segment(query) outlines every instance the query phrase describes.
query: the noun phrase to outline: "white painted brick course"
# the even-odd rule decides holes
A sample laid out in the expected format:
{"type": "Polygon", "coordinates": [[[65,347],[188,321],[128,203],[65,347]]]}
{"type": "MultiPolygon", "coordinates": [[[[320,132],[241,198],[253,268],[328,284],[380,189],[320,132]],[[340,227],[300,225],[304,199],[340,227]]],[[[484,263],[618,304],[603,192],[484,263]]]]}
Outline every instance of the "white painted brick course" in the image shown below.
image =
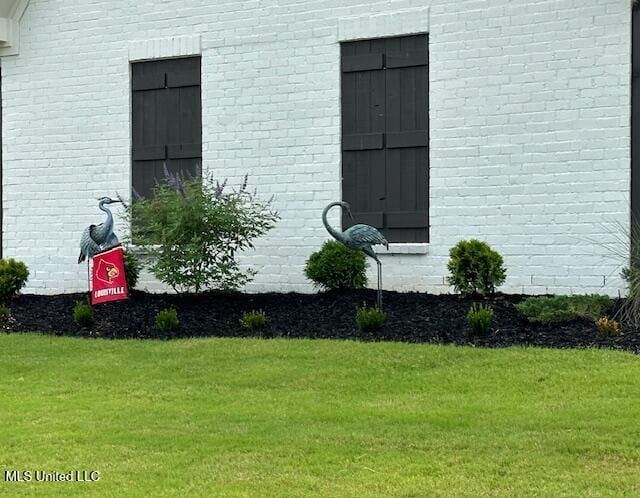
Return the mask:
{"type": "Polygon", "coordinates": [[[237,183],[246,172],[264,195],[274,195],[283,220],[242,259],[260,271],[248,290],[312,290],[301,272],[306,259],[327,237],[319,216],[326,203],[340,198],[340,145],[339,40],[429,31],[430,46],[430,245],[421,254],[383,254],[385,288],[449,292],[444,278],[449,248],[460,238],[476,237],[486,240],[504,255],[509,276],[503,290],[510,292],[619,292],[618,264],[602,244],[619,247],[615,237],[629,225],[630,2],[617,0],[508,0],[474,1],[252,0],[247,2],[194,0],[137,2],[132,0],[32,0],[22,20],[20,55],[2,58],[3,122],[4,254],[24,260],[32,270],[28,291],[46,293],[85,289],[86,268],[76,265],[77,245],[83,227],[100,219],[95,200],[99,195],[130,191],[130,60],[202,53],[203,168],[237,183]]]}

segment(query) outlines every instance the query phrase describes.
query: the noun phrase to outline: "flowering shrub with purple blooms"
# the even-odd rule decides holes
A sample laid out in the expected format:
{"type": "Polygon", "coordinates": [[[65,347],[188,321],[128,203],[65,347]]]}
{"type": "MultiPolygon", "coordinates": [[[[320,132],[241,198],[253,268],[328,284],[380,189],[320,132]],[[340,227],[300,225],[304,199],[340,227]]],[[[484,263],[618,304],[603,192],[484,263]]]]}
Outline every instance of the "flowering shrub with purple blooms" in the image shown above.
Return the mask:
{"type": "Polygon", "coordinates": [[[252,269],[241,270],[237,258],[240,251],[253,247],[252,241],[270,230],[279,218],[272,205],[272,199],[265,201],[259,199],[257,193],[247,190],[247,176],[237,189],[228,188],[226,180],[221,183],[211,178],[184,179],[179,173],[172,173],[165,168],[165,180],[156,186],[153,199],[144,199],[134,194],[135,199],[126,212],[132,227],[132,239],[135,244],[146,249],[150,257],[147,264],[155,276],[178,292],[199,292],[209,289],[233,290],[243,286],[256,274],[252,269]]]}

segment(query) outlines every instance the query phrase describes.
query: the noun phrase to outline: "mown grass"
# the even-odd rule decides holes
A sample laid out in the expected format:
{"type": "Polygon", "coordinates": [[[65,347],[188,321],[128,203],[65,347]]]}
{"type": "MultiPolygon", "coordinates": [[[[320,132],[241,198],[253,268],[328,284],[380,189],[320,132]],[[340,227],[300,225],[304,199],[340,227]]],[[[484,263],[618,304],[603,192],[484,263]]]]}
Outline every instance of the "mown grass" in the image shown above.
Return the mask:
{"type": "Polygon", "coordinates": [[[579,497],[640,495],[640,358],[626,353],[590,350],[480,349],[445,346],[294,340],[205,339],[158,342],[84,340],[33,335],[0,335],[0,469],[63,471],[78,469],[99,470],[102,479],[94,483],[11,483],[0,480],[0,496],[187,496],[468,497],[492,496],[579,497]]]}

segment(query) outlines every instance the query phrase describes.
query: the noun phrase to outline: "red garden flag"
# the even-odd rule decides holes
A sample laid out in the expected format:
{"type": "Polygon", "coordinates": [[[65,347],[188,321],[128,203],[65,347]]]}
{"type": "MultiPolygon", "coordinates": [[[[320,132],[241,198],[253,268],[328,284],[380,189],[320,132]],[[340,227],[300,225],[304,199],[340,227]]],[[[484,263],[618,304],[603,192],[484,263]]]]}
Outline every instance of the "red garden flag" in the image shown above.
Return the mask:
{"type": "Polygon", "coordinates": [[[93,256],[92,275],[91,303],[96,304],[111,301],[126,299],[128,298],[128,290],[125,275],[123,256],[123,248],[119,246],[93,256]]]}

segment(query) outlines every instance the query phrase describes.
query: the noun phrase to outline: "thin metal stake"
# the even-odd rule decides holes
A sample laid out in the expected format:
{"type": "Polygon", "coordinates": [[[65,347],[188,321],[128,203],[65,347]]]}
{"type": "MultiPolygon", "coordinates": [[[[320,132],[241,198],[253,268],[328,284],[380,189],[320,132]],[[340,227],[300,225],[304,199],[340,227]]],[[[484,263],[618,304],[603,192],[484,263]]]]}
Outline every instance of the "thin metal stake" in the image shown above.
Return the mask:
{"type": "Polygon", "coordinates": [[[382,267],[381,263],[377,260],[378,272],[378,296],[377,294],[378,308],[380,310],[382,310],[382,293],[381,289],[382,279],[382,267]]]}
{"type": "Polygon", "coordinates": [[[91,257],[88,257],[87,260],[87,278],[88,288],[89,302],[91,299],[91,286],[90,267],[90,263],[91,257]]]}

